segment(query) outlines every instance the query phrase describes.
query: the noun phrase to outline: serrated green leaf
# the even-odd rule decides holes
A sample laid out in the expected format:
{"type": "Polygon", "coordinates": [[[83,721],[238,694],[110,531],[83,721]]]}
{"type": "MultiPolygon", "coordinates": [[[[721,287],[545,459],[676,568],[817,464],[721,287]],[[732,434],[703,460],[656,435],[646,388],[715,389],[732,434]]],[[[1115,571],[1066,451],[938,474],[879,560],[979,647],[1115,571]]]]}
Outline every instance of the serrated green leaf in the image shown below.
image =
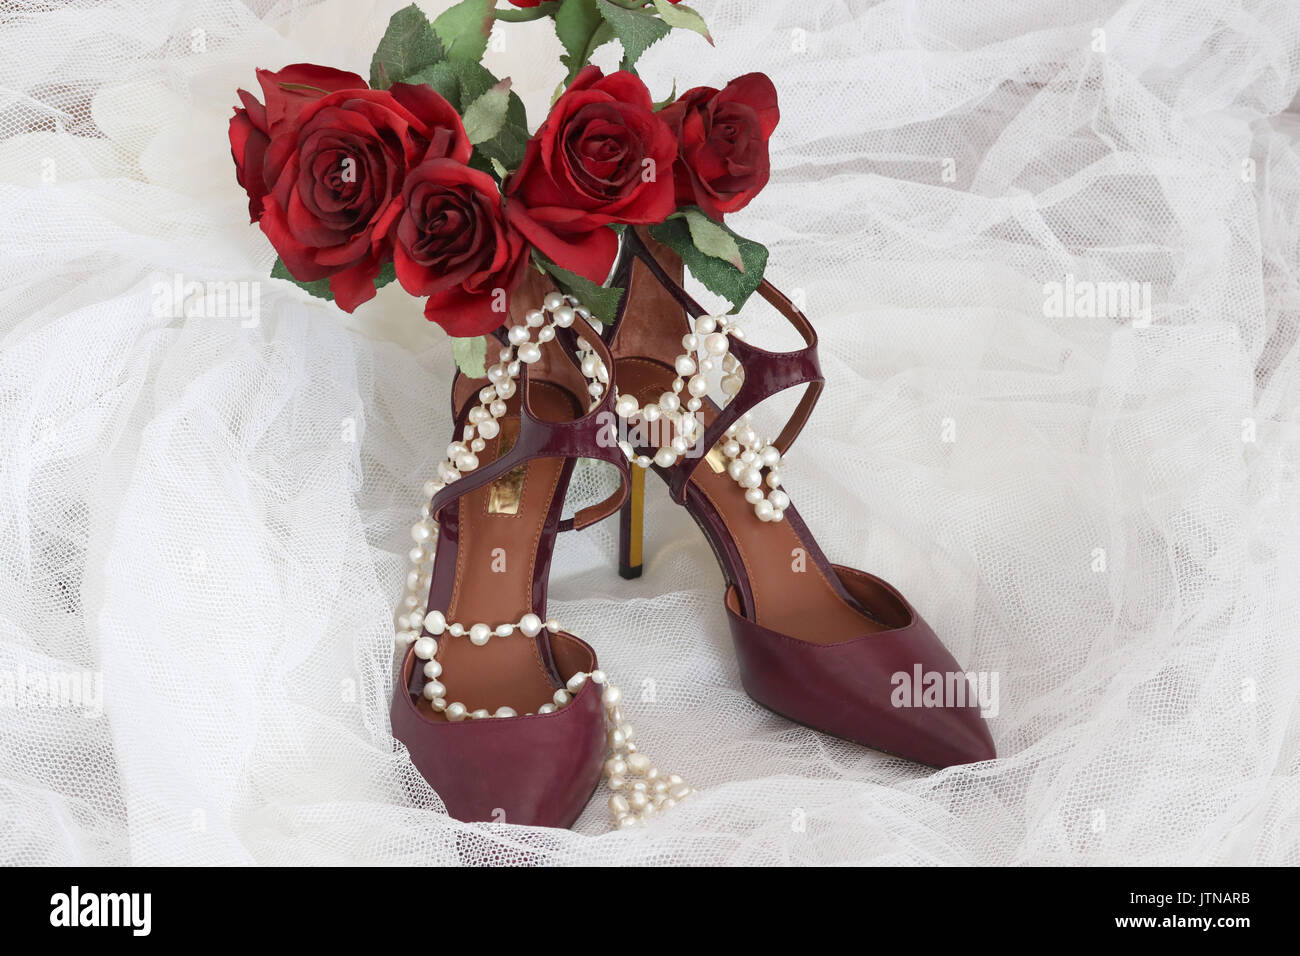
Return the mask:
{"type": "MultiPolygon", "coordinates": [[[[483,96],[499,82],[491,72],[477,63],[444,61],[424,69],[410,78],[408,82],[427,84],[465,115],[473,103],[483,96]]],[[[471,164],[488,172],[492,169],[491,160],[495,159],[509,169],[515,169],[521,163],[529,136],[525,108],[521,99],[512,91],[508,93],[505,120],[500,130],[494,137],[477,145],[476,152],[482,155],[482,161],[471,164]]]]}
{"type": "Polygon", "coordinates": [[[729,263],[741,272],[745,271],[744,265],[736,239],[723,225],[711,219],[696,207],[689,207],[681,211],[680,215],[685,219],[689,228],[692,240],[699,251],[709,256],[720,259],[729,263]]]}
{"type": "Polygon", "coordinates": [[[464,110],[463,123],[470,142],[475,145],[482,144],[496,137],[504,127],[508,110],[511,81],[506,77],[476,99],[464,110]]]}
{"type": "Polygon", "coordinates": [[[476,379],[484,377],[486,373],[485,363],[486,357],[486,342],[482,335],[469,337],[455,337],[451,339],[453,356],[457,366],[466,376],[476,379]]]}
{"type": "Polygon", "coordinates": [[[278,257],[271,271],[271,277],[287,280],[296,285],[315,297],[333,301],[334,296],[330,289],[329,278],[311,281],[301,281],[294,277],[282,259],[278,257]]]}
{"type": "Polygon", "coordinates": [[[601,285],[560,267],[539,252],[534,251],[534,255],[538,263],[555,281],[562,290],[578,299],[598,321],[607,324],[613,322],[624,292],[623,288],[601,285]]]}
{"type": "Polygon", "coordinates": [[[737,313],[762,280],[768,256],[768,250],[759,243],[740,237],[724,226],[720,227],[730,234],[738,246],[744,267],[743,272],[730,263],[700,251],[693,240],[686,217],[674,217],[662,224],[650,228],[650,236],[677,252],[696,279],[712,292],[732,302],[732,314],[737,313]]]}
{"type": "Polygon", "coordinates": [[[442,43],[447,58],[459,62],[479,63],[486,51],[494,17],[493,12],[494,0],[463,0],[437,16],[433,23],[433,29],[442,43]]]}
{"type": "Polygon", "coordinates": [[[599,10],[624,49],[622,68],[632,72],[637,61],[647,48],[668,34],[671,28],[665,21],[650,13],[620,7],[607,0],[596,0],[599,10]]]}
{"type": "MultiPolygon", "coordinates": [[[[328,278],[314,281],[301,281],[295,278],[281,258],[277,259],[271,270],[271,277],[288,280],[313,296],[331,301],[335,298],[330,288],[330,282],[328,278]]],[[[379,273],[374,282],[375,288],[379,289],[396,280],[395,265],[391,260],[382,265],[379,273]]]]}
{"type": "Polygon", "coordinates": [[[568,69],[566,81],[571,80],[588,60],[593,49],[591,45],[596,32],[605,22],[596,6],[596,0],[563,0],[555,16],[555,31],[566,52],[561,58],[562,62],[568,69]]]}
{"type": "Polygon", "coordinates": [[[666,0],[653,0],[654,6],[662,19],[671,27],[688,29],[702,35],[712,46],[714,41],[701,15],[690,7],[680,4],[674,4],[666,0]]]}
{"type": "Polygon", "coordinates": [[[394,13],[372,59],[370,70],[370,86],[375,89],[387,89],[397,82],[409,82],[408,77],[442,60],[444,56],[443,46],[427,18],[415,3],[394,13]]]}

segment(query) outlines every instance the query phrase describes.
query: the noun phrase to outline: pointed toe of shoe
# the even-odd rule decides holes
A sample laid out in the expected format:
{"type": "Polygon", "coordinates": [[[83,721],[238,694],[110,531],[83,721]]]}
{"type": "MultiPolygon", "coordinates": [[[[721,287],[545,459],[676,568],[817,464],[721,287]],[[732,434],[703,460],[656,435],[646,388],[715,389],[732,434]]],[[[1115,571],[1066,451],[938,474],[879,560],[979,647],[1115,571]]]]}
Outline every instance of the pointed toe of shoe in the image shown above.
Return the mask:
{"type": "Polygon", "coordinates": [[[862,571],[834,566],[847,593],[889,627],[842,642],[819,645],[766,628],[742,614],[734,590],[727,595],[726,604],[744,685],[751,697],[777,713],[811,727],[876,749],[938,768],[993,759],[997,753],[980,705],[981,683],[962,669],[920,616],[891,585],[862,571]]]}
{"type": "MultiPolygon", "coordinates": [[[[605,748],[605,722],[599,688],[588,680],[564,707],[551,713],[501,718],[469,719],[454,722],[426,715],[409,686],[414,657],[408,650],[391,706],[392,734],[406,745],[413,765],[440,796],[452,817],[467,822],[492,822],[563,828],[570,827],[584,809],[599,781],[605,748]]],[[[593,650],[577,638],[562,633],[553,636],[557,667],[562,677],[597,668],[593,650]]]]}

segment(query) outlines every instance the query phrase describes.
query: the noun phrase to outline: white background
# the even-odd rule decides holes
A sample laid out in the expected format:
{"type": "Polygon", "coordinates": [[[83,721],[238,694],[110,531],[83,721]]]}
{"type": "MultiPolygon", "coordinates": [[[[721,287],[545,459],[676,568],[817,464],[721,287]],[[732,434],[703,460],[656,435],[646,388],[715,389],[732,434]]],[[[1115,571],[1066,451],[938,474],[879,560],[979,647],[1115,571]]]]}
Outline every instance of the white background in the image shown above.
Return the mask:
{"type": "MultiPolygon", "coordinates": [[[[448,439],[448,342],[395,285],[350,317],[282,282],[261,282],[261,323],[154,315],[155,282],[265,279],[274,257],[235,182],[225,130],[237,85],[256,90],[253,69],[309,60],[365,73],[394,2],[237,3],[232,0],[84,1],[6,14],[0,55],[0,676],[101,673],[103,715],[11,699],[0,717],[0,863],[572,862],[885,863],[1300,863],[1300,538],[1298,534],[1300,161],[1294,99],[1300,79],[1300,7],[1289,0],[1030,2],[698,0],[718,46],[682,31],[648,52],[641,69],[656,96],[765,69],[782,95],[770,188],[730,224],[771,247],[770,279],[802,300],[820,331],[828,391],[785,470],[787,487],[831,559],[879,572],[905,591],[967,668],[999,674],[998,761],[935,773],[793,725],[752,704],[739,688],[714,560],[692,523],[654,487],[646,575],[629,585],[614,572],[614,522],[562,539],[552,579],[552,614],[592,643],[625,693],[644,748],[703,792],[642,831],[612,833],[599,795],[572,833],[456,824],[390,740],[391,628],[420,488],[448,439]],[[1044,283],[1076,279],[1150,283],[1153,319],[1044,316],[1044,283]]],[[[510,26],[488,64],[524,91],[535,126],[559,77],[549,24],[510,26]]],[[[751,339],[780,347],[795,341],[755,310],[751,339]]],[[[580,471],[575,496],[600,494],[595,472],[580,471]]]]}

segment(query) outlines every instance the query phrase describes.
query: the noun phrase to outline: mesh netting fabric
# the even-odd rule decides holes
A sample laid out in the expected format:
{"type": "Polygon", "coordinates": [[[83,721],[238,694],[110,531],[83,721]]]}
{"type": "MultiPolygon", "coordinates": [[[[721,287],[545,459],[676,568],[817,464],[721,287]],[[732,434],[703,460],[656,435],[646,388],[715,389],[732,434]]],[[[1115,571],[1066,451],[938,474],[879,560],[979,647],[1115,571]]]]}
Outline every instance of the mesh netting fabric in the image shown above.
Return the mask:
{"type": "MultiPolygon", "coordinates": [[[[645,576],[628,584],[615,575],[615,522],[560,539],[551,585],[552,614],[598,649],[647,751],[702,792],[641,830],[612,833],[599,795],[571,833],[453,822],[389,736],[393,625],[420,488],[449,439],[449,345],[394,284],[351,317],[267,275],[274,258],[235,182],[225,133],[236,86],[254,87],[253,69],[309,60],[362,72],[397,0],[241,4],[225,0],[10,3],[0,33],[0,209],[0,680],[0,863],[1300,863],[1300,508],[1300,275],[1300,8],[1289,0],[997,3],[697,0],[718,46],[682,31],[648,51],[640,67],[655,96],[764,69],[782,95],[771,186],[731,224],[771,248],[770,278],[802,304],[819,329],[828,390],[785,469],[786,486],[831,559],[881,573],[907,594],[968,669],[998,674],[997,762],[935,772],[808,730],[762,710],[741,692],[721,599],[722,579],[703,537],[652,481],[645,576]],[[1045,315],[1046,286],[1066,278],[1149,289],[1151,315],[1045,315]],[[259,318],[175,314],[158,305],[176,280],[244,283],[259,294],[259,318]]],[[[514,78],[536,125],[559,76],[549,24],[507,26],[487,65],[514,78]]],[[[796,345],[777,319],[754,310],[750,341],[796,345]]],[[[571,497],[603,496],[607,474],[581,467],[571,497]]]]}

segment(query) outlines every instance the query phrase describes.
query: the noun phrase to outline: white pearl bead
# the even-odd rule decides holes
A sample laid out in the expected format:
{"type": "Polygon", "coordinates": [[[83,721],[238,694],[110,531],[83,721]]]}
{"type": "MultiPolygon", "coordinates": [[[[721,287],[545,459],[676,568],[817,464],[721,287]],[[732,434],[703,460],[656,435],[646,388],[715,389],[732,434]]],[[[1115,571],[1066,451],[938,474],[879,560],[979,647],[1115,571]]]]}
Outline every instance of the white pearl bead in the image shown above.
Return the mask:
{"type": "Polygon", "coordinates": [[[777,489],[769,493],[768,499],[775,508],[782,511],[789,507],[790,500],[788,494],[781,490],[777,489]]]}
{"type": "Polygon", "coordinates": [[[549,633],[556,633],[560,630],[560,626],[558,620],[554,618],[550,618],[545,621],[544,626],[549,633]]]}
{"type": "Polygon", "coordinates": [[[432,525],[427,522],[421,521],[412,526],[411,531],[411,535],[414,541],[418,543],[423,543],[427,541],[432,537],[433,529],[432,525]]]}
{"type": "Polygon", "coordinates": [[[436,651],[437,644],[432,638],[426,637],[421,637],[415,642],[413,650],[416,657],[426,660],[431,659],[436,651]]]}
{"type": "Polygon", "coordinates": [[[608,708],[617,707],[622,699],[622,695],[621,690],[616,686],[610,685],[605,688],[602,694],[602,702],[608,708]]]}
{"type": "Polygon", "coordinates": [[[464,473],[472,471],[478,467],[479,463],[478,457],[471,452],[467,451],[456,458],[456,467],[460,472],[464,473]]]}
{"type": "Polygon", "coordinates": [[[424,675],[427,679],[432,680],[436,679],[441,676],[443,669],[441,663],[436,660],[429,659],[425,664],[423,670],[424,675]]]}
{"type": "Polygon", "coordinates": [[[745,491],[745,496],[747,503],[754,504],[764,499],[763,491],[759,488],[750,488],[745,491]]]}
{"type": "Polygon", "coordinates": [[[696,362],[689,356],[685,355],[680,355],[675,362],[675,369],[678,375],[685,377],[692,375],[696,372],[697,368],[696,362]]]}
{"type": "Polygon", "coordinates": [[[715,332],[708,335],[705,340],[705,349],[708,354],[712,356],[721,356],[727,353],[729,349],[729,343],[726,334],[719,332],[715,332]]]}
{"type": "Polygon", "coordinates": [[[518,346],[530,340],[530,334],[527,325],[515,325],[510,328],[507,336],[509,342],[513,345],[518,346]]]}
{"type": "Polygon", "coordinates": [[[543,301],[543,308],[547,311],[552,313],[565,305],[564,298],[562,294],[558,292],[551,292],[546,295],[543,301]]]}
{"type": "Polygon", "coordinates": [[[508,706],[500,706],[493,715],[498,718],[517,717],[517,712],[512,708],[508,706]]]}
{"type": "Polygon", "coordinates": [[[526,343],[520,347],[518,353],[520,361],[529,364],[536,362],[541,359],[541,349],[536,343],[526,343]]]}
{"type": "Polygon", "coordinates": [[[781,483],[780,473],[777,471],[769,471],[769,472],[766,478],[766,483],[769,488],[775,489],[780,487],[781,483]]]}
{"type": "Polygon", "coordinates": [[[776,510],[771,502],[763,498],[755,504],[755,512],[760,520],[770,520],[776,510]]]}
{"type": "Polygon", "coordinates": [[[607,680],[607,676],[603,670],[598,669],[591,671],[589,676],[593,683],[600,685],[605,684],[607,680]]]}
{"type": "Polygon", "coordinates": [[[397,634],[397,639],[402,645],[407,646],[415,642],[419,636],[417,632],[409,630],[405,630],[397,634]]]}
{"type": "Polygon", "coordinates": [[[491,716],[490,712],[485,708],[481,708],[473,711],[468,715],[473,719],[485,719],[491,716]]]}
{"type": "Polygon", "coordinates": [[[684,335],[681,341],[682,347],[688,352],[695,352],[699,346],[699,338],[693,333],[689,333],[684,335]]]}
{"type": "Polygon", "coordinates": [[[680,399],[675,393],[669,392],[665,392],[660,396],[659,405],[661,411],[669,413],[677,411],[680,407],[680,399]]]}
{"type": "Polygon", "coordinates": [[[654,461],[649,457],[644,455],[638,455],[635,460],[635,464],[642,469],[648,469],[654,461]]]}
{"type": "Polygon", "coordinates": [[[526,636],[531,638],[537,636],[540,632],[543,626],[540,618],[534,613],[531,612],[524,615],[519,622],[519,630],[526,636]]]}
{"type": "Polygon", "coordinates": [[[691,377],[688,385],[688,389],[691,395],[698,397],[705,395],[710,388],[706,377],[700,373],[691,377]]]}
{"type": "Polygon", "coordinates": [[[452,623],[447,627],[447,632],[454,637],[459,637],[464,635],[465,631],[463,627],[460,623],[452,623]]]}
{"type": "Polygon", "coordinates": [[[510,379],[506,365],[499,363],[495,363],[487,369],[487,377],[494,385],[498,385],[510,379]]]}
{"type": "Polygon", "coordinates": [[[555,337],[554,327],[547,326],[540,329],[538,333],[538,339],[539,343],[544,343],[552,341],[555,337]]]}
{"type": "Polygon", "coordinates": [[[635,753],[630,755],[626,758],[629,768],[633,773],[644,774],[651,766],[651,761],[643,754],[635,753]]]}
{"type": "Polygon", "coordinates": [[[470,642],[476,646],[482,646],[487,643],[492,635],[492,630],[487,624],[481,623],[476,623],[470,628],[469,635],[470,642]]]}
{"type": "Polygon", "coordinates": [[[744,488],[757,488],[762,482],[762,476],[759,470],[753,467],[747,467],[740,477],[739,482],[744,488]]]}
{"type": "Polygon", "coordinates": [[[624,796],[618,793],[611,795],[609,802],[609,806],[611,811],[616,817],[628,813],[630,810],[629,800],[624,796]]]}
{"type": "Polygon", "coordinates": [[[762,450],[760,454],[761,461],[765,466],[772,467],[778,466],[781,460],[781,453],[774,445],[767,445],[762,450]]]}
{"type": "Polygon", "coordinates": [[[563,688],[555,691],[552,700],[557,707],[562,707],[569,702],[570,696],[563,688]]]}
{"type": "Polygon", "coordinates": [[[591,355],[584,357],[581,363],[581,370],[584,376],[589,379],[595,378],[600,362],[597,356],[591,355]]]}
{"type": "Polygon", "coordinates": [[[430,701],[445,696],[446,690],[445,686],[438,680],[434,679],[427,682],[423,690],[424,696],[430,701]]]}
{"type": "Polygon", "coordinates": [[[571,327],[575,319],[576,314],[573,308],[568,306],[562,306],[554,310],[553,317],[554,324],[562,328],[566,328],[571,327]]]}
{"type": "Polygon", "coordinates": [[[513,381],[507,380],[497,385],[496,390],[500,399],[507,400],[515,394],[517,387],[513,381]]]}
{"type": "Polygon", "coordinates": [[[467,707],[462,703],[458,702],[454,702],[446,705],[445,714],[448,721],[457,722],[464,720],[467,715],[467,707]]]}
{"type": "Polygon", "coordinates": [[[545,321],[545,315],[539,310],[530,310],[525,316],[525,322],[528,326],[536,328],[542,326],[545,321]]]}
{"type": "Polygon", "coordinates": [[[488,418],[479,424],[478,428],[481,435],[484,439],[490,440],[496,437],[500,431],[500,427],[496,420],[492,418],[488,418]]]}
{"type": "Polygon", "coordinates": [[[509,637],[515,630],[514,625],[510,624],[502,624],[497,627],[494,632],[496,637],[509,637]]]}
{"type": "Polygon", "coordinates": [[[677,461],[678,455],[671,447],[665,447],[658,450],[654,457],[654,463],[662,468],[670,467],[677,461]]]}
{"type": "Polygon", "coordinates": [[[663,412],[658,405],[645,405],[641,411],[643,419],[648,422],[654,422],[659,420],[663,412]]]}
{"type": "Polygon", "coordinates": [[[586,681],[588,676],[586,673],[580,672],[570,677],[566,683],[566,689],[572,694],[577,694],[586,681]]]}
{"type": "Polygon", "coordinates": [[[629,394],[624,394],[619,396],[615,405],[615,411],[617,415],[623,418],[628,418],[635,414],[639,409],[640,405],[636,398],[629,394]]]}
{"type": "Polygon", "coordinates": [[[555,708],[553,703],[545,703],[538,708],[538,714],[548,714],[554,712],[555,708]]]}
{"type": "Polygon", "coordinates": [[[442,634],[446,628],[446,623],[444,614],[440,611],[435,610],[427,613],[424,620],[424,626],[430,633],[436,636],[442,634]]]}
{"type": "Polygon", "coordinates": [[[697,335],[706,336],[716,330],[717,326],[717,321],[713,316],[702,316],[695,320],[695,331],[697,335]]]}

